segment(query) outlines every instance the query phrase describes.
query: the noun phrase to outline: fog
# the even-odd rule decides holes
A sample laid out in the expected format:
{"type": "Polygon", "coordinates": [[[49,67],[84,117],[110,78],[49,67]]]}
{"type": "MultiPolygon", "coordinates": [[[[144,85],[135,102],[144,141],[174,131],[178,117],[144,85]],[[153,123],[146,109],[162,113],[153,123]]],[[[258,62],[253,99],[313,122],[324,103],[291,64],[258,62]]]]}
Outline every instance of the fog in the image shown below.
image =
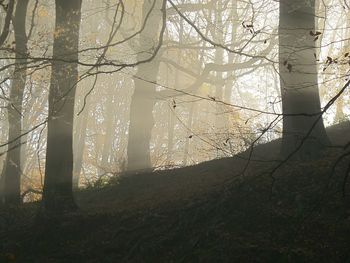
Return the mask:
{"type": "MultiPolygon", "coordinates": [[[[79,46],[79,80],[77,85],[74,120],[74,176],[79,178],[79,185],[83,187],[98,180],[133,169],[166,169],[195,164],[212,159],[231,156],[246,149],[256,140],[261,144],[281,137],[282,125],[280,119],[270,130],[261,134],[275,118],[274,113],[281,113],[280,83],[278,69],[278,1],[230,1],[206,2],[186,1],[167,4],[167,20],[162,22],[161,6],[141,1],[109,2],[83,1],[79,46]],[[135,127],[130,126],[130,107],[133,98],[135,102],[135,127]],[[135,152],[132,163],[128,164],[128,144],[130,153],[135,152]],[[133,66],[133,64],[153,57],[152,62],[133,66]],[[131,97],[137,84],[143,91],[131,97]],[[109,62],[128,66],[108,66],[109,62]],[[130,141],[130,131],[135,138],[130,141]],[[142,102],[137,96],[145,97],[142,102]]],[[[51,1],[30,1],[27,12],[26,31],[31,33],[28,43],[28,51],[31,57],[42,60],[33,65],[29,64],[23,102],[21,165],[24,192],[27,188],[42,189],[46,149],[46,120],[48,116],[47,96],[50,78],[50,67],[47,62],[52,54],[55,8],[51,1]]],[[[325,71],[327,57],[341,58],[348,47],[348,11],[338,0],[316,5],[316,32],[322,32],[315,41],[317,48],[318,77],[321,100],[324,105],[336,94],[347,75],[346,65],[332,64],[325,71]]],[[[3,68],[14,62],[11,58],[13,54],[3,51],[4,56],[9,58],[2,60],[2,97],[1,123],[2,161],[6,156],[7,128],[6,107],[10,91],[12,67],[3,68]]],[[[349,112],[348,95],[344,95],[322,116],[327,126],[346,120],[349,112]]],[[[10,34],[6,43],[11,46],[15,34],[10,34]]]]}
{"type": "Polygon", "coordinates": [[[302,163],[333,156],[326,150],[348,146],[345,129],[333,134],[332,127],[349,121],[349,100],[350,2],[338,0],[279,0],[222,0],[218,1],[176,0],[63,1],[35,0],[0,0],[0,168],[1,172],[0,193],[2,204],[20,204],[43,200],[43,209],[55,211],[79,207],[72,192],[90,189],[101,189],[130,176],[161,173],[167,175],[167,171],[200,164],[208,161],[243,156],[247,163],[232,167],[232,175],[245,175],[250,168],[254,172],[264,168],[250,167],[250,160],[265,162],[277,162],[272,174],[290,160],[302,163]],[[255,147],[274,142],[279,144],[256,154],[255,147]]]}

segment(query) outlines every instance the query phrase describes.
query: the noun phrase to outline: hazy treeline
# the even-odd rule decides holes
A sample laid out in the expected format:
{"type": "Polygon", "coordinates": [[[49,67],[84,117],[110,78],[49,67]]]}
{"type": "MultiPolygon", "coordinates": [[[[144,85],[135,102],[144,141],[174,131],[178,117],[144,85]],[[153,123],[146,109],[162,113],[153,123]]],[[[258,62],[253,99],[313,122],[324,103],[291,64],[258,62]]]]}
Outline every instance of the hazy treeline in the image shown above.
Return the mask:
{"type": "Polygon", "coordinates": [[[282,137],[281,157],[287,158],[292,155],[304,160],[320,156],[324,148],[331,145],[324,127],[349,119],[349,70],[350,2],[339,0],[258,0],[250,1],[228,0],[205,1],[187,0],[104,1],[80,0],[0,0],[1,87],[0,94],[1,197],[4,203],[14,204],[43,197],[47,209],[69,209],[75,207],[71,189],[79,186],[101,186],[113,175],[120,173],[185,166],[211,159],[232,156],[258,143],[263,143],[282,137]]]}

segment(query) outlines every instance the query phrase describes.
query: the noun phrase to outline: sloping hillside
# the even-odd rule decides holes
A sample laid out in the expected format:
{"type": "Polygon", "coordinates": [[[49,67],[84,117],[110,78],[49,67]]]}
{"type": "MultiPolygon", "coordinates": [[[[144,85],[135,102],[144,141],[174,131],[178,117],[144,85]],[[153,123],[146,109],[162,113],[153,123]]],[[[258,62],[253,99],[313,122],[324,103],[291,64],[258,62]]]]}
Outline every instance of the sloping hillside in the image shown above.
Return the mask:
{"type": "MultiPolygon", "coordinates": [[[[77,199],[83,209],[87,208],[96,207],[111,206],[117,210],[154,207],[160,204],[165,204],[179,200],[185,200],[195,198],[213,192],[221,191],[229,186],[229,183],[238,182],[242,182],[251,176],[256,177],[269,173],[283,160],[279,157],[280,139],[270,143],[258,145],[256,147],[231,158],[226,158],[209,161],[193,166],[168,170],[157,171],[150,173],[141,173],[131,174],[115,178],[112,185],[105,187],[102,191],[98,189],[85,190],[77,194],[77,199]]],[[[331,139],[334,146],[342,146],[350,142],[350,122],[340,124],[330,127],[327,131],[331,139]]],[[[342,150],[336,149],[330,149],[327,158],[329,162],[336,159],[338,154],[341,154],[342,150]]],[[[283,171],[275,171],[279,174],[284,173],[283,171]]],[[[291,165],[295,168],[295,162],[291,165]]]]}
{"type": "MultiPolygon", "coordinates": [[[[251,156],[249,150],[237,156],[203,163],[198,165],[174,170],[126,175],[115,179],[109,186],[99,189],[84,190],[75,194],[81,208],[78,212],[43,220],[36,217],[37,204],[27,204],[22,209],[1,210],[0,249],[2,262],[340,262],[350,262],[350,183],[346,176],[349,159],[345,159],[334,166],[344,152],[343,148],[330,148],[324,158],[310,162],[288,161],[272,175],[271,170],[280,162],[278,154],[279,140],[263,145],[256,146],[251,156]]],[[[334,145],[344,145],[350,141],[350,123],[344,123],[327,129],[334,145]]]]}

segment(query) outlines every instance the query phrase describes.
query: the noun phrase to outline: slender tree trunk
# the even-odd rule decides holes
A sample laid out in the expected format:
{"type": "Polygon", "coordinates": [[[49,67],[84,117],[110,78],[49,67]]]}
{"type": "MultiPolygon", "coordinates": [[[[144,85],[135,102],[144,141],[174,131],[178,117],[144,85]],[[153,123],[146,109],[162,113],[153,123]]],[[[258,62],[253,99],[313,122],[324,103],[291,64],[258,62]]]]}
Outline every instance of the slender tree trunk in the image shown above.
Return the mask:
{"type": "MultiPolygon", "coordinates": [[[[185,140],[185,145],[184,150],[183,161],[182,159],[183,166],[187,166],[188,162],[188,157],[190,150],[190,138],[189,138],[192,134],[191,135],[188,131],[185,140]]],[[[195,107],[196,105],[193,101],[190,106],[189,115],[187,123],[187,128],[192,131],[194,113],[195,111],[195,107]]]]}
{"type": "MultiPolygon", "coordinates": [[[[232,25],[231,32],[231,43],[230,47],[234,50],[236,46],[237,38],[237,30],[240,25],[238,15],[238,9],[237,0],[231,0],[231,27],[232,25]]],[[[224,93],[223,97],[225,102],[231,103],[232,99],[232,90],[234,89],[236,81],[235,71],[231,71],[233,72],[228,72],[227,78],[225,82],[224,93]]],[[[225,138],[223,138],[226,144],[229,145],[225,147],[233,154],[232,150],[232,146],[231,139],[233,139],[231,135],[231,122],[229,117],[226,113],[225,118],[224,126],[222,130],[225,132],[225,138]]],[[[235,60],[235,56],[236,57],[234,53],[228,53],[228,63],[234,64],[235,60]]],[[[226,107],[229,111],[232,109],[226,107]]]]}
{"type": "MultiPolygon", "coordinates": [[[[35,105],[34,99],[31,99],[30,106],[27,102],[26,107],[26,109],[27,110],[23,111],[22,128],[22,134],[26,132],[31,128],[30,124],[36,123],[36,121],[41,113],[45,111],[46,104],[47,104],[44,99],[39,105],[35,105]]],[[[27,151],[27,148],[30,143],[26,143],[21,145],[21,167],[22,172],[24,175],[34,167],[35,165],[36,159],[39,157],[33,152],[30,157],[28,155],[30,151],[27,151]]],[[[26,134],[21,138],[22,142],[27,142],[27,139],[31,137],[27,135],[29,134],[26,134]]],[[[40,144],[41,139],[37,142],[40,144]]],[[[40,147],[38,144],[38,151],[40,147]]],[[[40,88],[42,87],[37,87],[40,88]]]]}
{"type": "MultiPolygon", "coordinates": [[[[196,118],[198,118],[199,113],[196,114],[196,102],[192,102],[190,106],[189,113],[189,115],[186,126],[187,128],[184,149],[182,162],[183,166],[187,166],[189,154],[191,150],[190,148],[192,144],[192,143],[189,141],[194,139],[190,138],[192,131],[196,118]]],[[[199,65],[203,65],[204,59],[204,49],[203,48],[199,55],[199,65]]],[[[200,68],[198,68],[198,70],[197,74],[200,74],[200,68]]],[[[205,47],[206,43],[205,41],[202,46],[205,47]]],[[[208,33],[208,29],[206,32],[206,37],[208,33]]]]}
{"type": "MultiPolygon", "coordinates": [[[[32,105],[28,105],[30,102],[30,104],[34,103],[32,101],[34,100],[29,100],[31,101],[27,103],[26,108],[27,109],[22,109],[22,115],[23,115],[22,119],[22,123],[21,127],[22,133],[23,133],[29,130],[30,122],[29,123],[30,116],[30,112],[31,111],[27,110],[32,108],[32,105]]],[[[20,153],[21,167],[20,167],[22,172],[25,173],[26,163],[27,146],[28,144],[26,142],[28,138],[28,134],[26,134],[21,137],[21,141],[22,143],[20,153]]]]}
{"type": "Polygon", "coordinates": [[[283,119],[283,123],[282,154],[286,156],[296,149],[304,141],[303,146],[299,151],[297,156],[304,159],[317,157],[323,148],[330,143],[326,133],[322,118],[318,115],[314,116],[303,116],[303,114],[316,114],[321,112],[317,75],[317,68],[315,55],[316,51],[314,37],[311,32],[315,32],[315,1],[295,0],[280,0],[279,44],[279,53],[280,83],[281,89],[283,114],[286,114],[283,119]],[[312,132],[308,137],[307,134],[312,128],[312,132]],[[291,115],[300,115],[298,116],[289,116],[291,115]]]}
{"type": "Polygon", "coordinates": [[[87,126],[90,107],[90,103],[87,103],[81,116],[80,115],[80,120],[78,120],[78,124],[76,128],[75,140],[73,140],[74,145],[73,150],[74,159],[73,176],[73,189],[78,189],[79,187],[79,183],[80,177],[83,161],[85,144],[87,132],[87,126]]]}
{"type": "Polygon", "coordinates": [[[21,126],[22,118],[22,102],[26,79],[27,64],[27,39],[25,26],[28,0],[22,0],[17,2],[14,21],[16,50],[15,68],[10,93],[10,102],[8,106],[8,119],[9,123],[8,138],[9,142],[7,154],[3,171],[3,177],[4,203],[16,205],[21,202],[20,191],[21,169],[21,138],[22,124],[21,126]]]}
{"type": "Polygon", "coordinates": [[[46,159],[44,188],[43,195],[43,206],[45,210],[52,211],[63,211],[73,209],[76,207],[73,197],[72,188],[73,160],[73,149],[72,145],[73,129],[74,104],[76,85],[78,78],[78,62],[79,33],[81,12],[81,0],[72,0],[68,1],[56,0],[56,20],[53,49],[53,57],[51,77],[51,83],[49,93],[49,112],[46,159]]]}
{"type": "MultiPolygon", "coordinates": [[[[167,149],[168,147],[167,156],[167,165],[172,166],[174,163],[172,158],[173,158],[174,137],[175,120],[174,111],[170,108],[169,108],[169,112],[168,129],[168,134],[167,149]]],[[[177,79],[177,76],[176,77],[177,79]]],[[[176,84],[176,81],[175,82],[176,84]]],[[[175,86],[176,88],[176,85],[175,86]]]]}
{"type": "MultiPolygon", "coordinates": [[[[238,12],[237,0],[232,0],[231,21],[232,19],[231,39],[231,49],[234,49],[236,45],[237,37],[237,30],[239,25],[238,20],[238,12]]],[[[235,73],[234,71],[229,74],[229,78],[226,82],[224,94],[224,99],[227,103],[231,103],[232,90],[234,86],[235,82],[235,73]]],[[[234,63],[235,55],[234,53],[229,53],[228,56],[228,63],[234,63]]],[[[226,130],[228,131],[228,124],[226,130]]]]}
{"type": "MultiPolygon", "coordinates": [[[[153,108],[155,104],[156,86],[157,77],[159,69],[159,61],[155,57],[151,62],[140,64],[138,67],[137,72],[134,78],[135,87],[130,106],[130,113],[129,136],[127,152],[128,162],[128,171],[146,169],[151,169],[152,166],[150,156],[150,143],[152,131],[154,125],[153,108]]],[[[143,60],[149,58],[153,48],[159,40],[159,30],[162,19],[162,13],[161,9],[164,1],[158,0],[154,0],[152,1],[144,1],[143,10],[143,20],[145,20],[147,14],[152,7],[153,1],[156,1],[152,11],[148,19],[145,27],[140,36],[140,47],[142,51],[139,53],[138,60],[143,60]]]]}
{"type": "MultiPolygon", "coordinates": [[[[175,119],[174,112],[172,108],[170,108],[169,111],[168,132],[168,141],[167,164],[170,165],[174,165],[173,155],[174,139],[175,119]]],[[[183,43],[183,33],[184,25],[183,27],[183,22],[182,20],[178,23],[180,23],[179,28],[179,44],[183,43]]],[[[179,70],[175,70],[175,75],[174,86],[178,88],[180,81],[179,70]]],[[[177,61],[176,61],[180,66],[182,60],[181,55],[181,51],[179,48],[177,51],[177,61]]]]}
{"type": "Polygon", "coordinates": [[[115,86],[110,85],[109,92],[108,92],[110,97],[108,99],[106,107],[106,121],[105,127],[106,131],[104,137],[104,141],[102,151],[101,166],[103,169],[104,174],[106,172],[106,168],[110,168],[111,160],[112,160],[111,155],[112,146],[115,134],[114,126],[115,122],[115,118],[116,114],[115,99],[114,92],[115,94],[115,86]]]}
{"type": "MultiPolygon", "coordinates": [[[[7,6],[6,14],[5,18],[4,25],[1,26],[0,39],[0,47],[4,44],[10,32],[10,24],[12,17],[14,8],[15,0],[9,0],[7,6]]],[[[2,0],[1,2],[3,2],[2,0]]]]}
{"type": "Polygon", "coordinates": [[[338,98],[336,105],[336,113],[334,119],[335,122],[338,123],[343,122],[346,118],[345,114],[343,110],[344,104],[344,100],[342,96],[338,98]]]}
{"type": "MultiPolygon", "coordinates": [[[[215,135],[216,145],[218,145],[214,158],[219,158],[225,155],[221,149],[222,141],[225,141],[225,135],[222,134],[225,130],[227,120],[225,118],[225,107],[220,103],[216,103],[215,130],[215,135]]],[[[215,21],[216,26],[215,33],[216,39],[219,43],[223,43],[224,34],[223,31],[223,26],[224,28],[222,17],[222,4],[219,0],[217,3],[217,7],[215,11],[215,17],[216,23],[215,21]]],[[[215,98],[221,102],[223,98],[223,87],[224,89],[223,80],[223,72],[216,72],[215,98]]],[[[215,57],[214,62],[218,65],[222,65],[224,61],[223,62],[224,57],[224,53],[222,48],[218,47],[215,51],[215,57]]]]}

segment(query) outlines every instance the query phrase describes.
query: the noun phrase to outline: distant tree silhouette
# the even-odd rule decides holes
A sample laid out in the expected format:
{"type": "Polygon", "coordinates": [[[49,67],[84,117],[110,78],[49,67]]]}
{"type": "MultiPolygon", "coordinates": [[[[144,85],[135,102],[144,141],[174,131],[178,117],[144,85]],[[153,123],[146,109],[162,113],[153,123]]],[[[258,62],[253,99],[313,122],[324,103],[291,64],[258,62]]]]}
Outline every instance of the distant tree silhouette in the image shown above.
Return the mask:
{"type": "Polygon", "coordinates": [[[2,173],[4,202],[6,204],[11,204],[15,205],[21,202],[20,190],[21,176],[21,154],[22,112],[22,104],[27,72],[27,47],[26,22],[26,14],[29,0],[17,1],[13,25],[14,23],[15,43],[15,66],[10,89],[10,101],[7,108],[8,116],[8,141],[9,141],[7,153],[2,173]]]}

